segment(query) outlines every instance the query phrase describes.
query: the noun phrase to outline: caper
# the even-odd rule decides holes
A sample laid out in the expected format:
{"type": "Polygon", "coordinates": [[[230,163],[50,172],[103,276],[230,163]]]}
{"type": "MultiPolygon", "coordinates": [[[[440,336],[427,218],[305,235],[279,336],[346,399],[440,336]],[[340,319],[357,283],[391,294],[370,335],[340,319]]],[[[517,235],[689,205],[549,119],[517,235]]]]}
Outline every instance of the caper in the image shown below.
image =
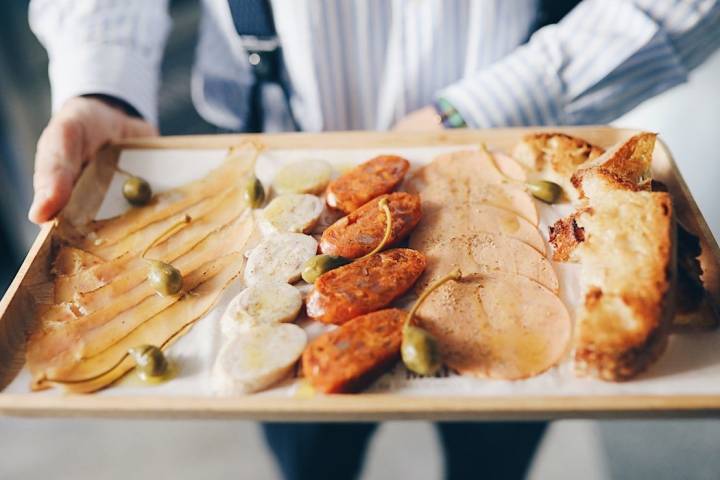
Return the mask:
{"type": "Polygon", "coordinates": [[[322,254],[310,258],[304,263],[302,271],[302,279],[308,283],[314,283],[317,278],[323,274],[338,267],[348,264],[351,260],[341,256],[337,256],[322,254]]]}
{"type": "Polygon", "coordinates": [[[533,196],[544,202],[551,204],[557,202],[563,194],[563,190],[561,186],[553,182],[545,180],[539,180],[535,181],[527,182],[527,188],[533,196]]]}
{"type": "Polygon", "coordinates": [[[128,349],[128,353],[135,362],[139,377],[143,380],[158,379],[163,377],[168,372],[168,363],[166,358],[161,349],[155,346],[146,344],[128,349]]]}
{"type": "Polygon", "coordinates": [[[152,195],[152,190],[149,183],[145,180],[136,176],[130,176],[124,183],[122,189],[123,195],[130,204],[137,206],[145,205],[150,202],[152,195]]]}
{"type": "Polygon", "coordinates": [[[163,296],[169,296],[177,294],[181,289],[183,281],[182,275],[178,269],[167,263],[156,260],[147,260],[151,263],[147,278],[153,288],[163,296]]]}
{"type": "Polygon", "coordinates": [[[403,362],[409,370],[420,375],[433,375],[438,371],[442,363],[438,343],[434,336],[422,328],[410,325],[403,328],[403,337],[401,347],[401,354],[403,362]]]}
{"type": "Polygon", "coordinates": [[[245,187],[244,195],[247,202],[250,207],[254,209],[261,207],[264,202],[265,198],[265,191],[263,185],[257,177],[253,176],[248,181],[245,187]]]}

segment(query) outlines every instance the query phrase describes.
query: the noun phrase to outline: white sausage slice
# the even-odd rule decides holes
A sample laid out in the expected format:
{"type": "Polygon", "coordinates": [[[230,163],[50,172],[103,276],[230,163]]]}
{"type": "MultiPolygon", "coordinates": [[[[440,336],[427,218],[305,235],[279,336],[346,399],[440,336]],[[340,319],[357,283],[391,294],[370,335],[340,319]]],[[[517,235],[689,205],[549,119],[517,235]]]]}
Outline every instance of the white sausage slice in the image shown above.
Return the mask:
{"type": "Polygon", "coordinates": [[[277,171],[273,184],[274,189],[278,194],[295,193],[302,193],[319,194],[325,189],[329,182],[332,172],[332,168],[328,162],[318,159],[306,159],[287,164],[277,171]]]}
{"type": "Polygon", "coordinates": [[[212,387],[215,394],[230,396],[255,392],[266,388],[279,381],[289,374],[306,346],[307,338],[305,331],[294,324],[278,324],[274,325],[259,325],[240,335],[235,336],[222,347],[216,359],[212,374],[212,387]]]}
{"type": "Polygon", "coordinates": [[[303,264],[317,252],[317,241],[311,236],[298,233],[277,234],[265,239],[250,252],[244,276],[246,284],[251,285],[261,282],[275,282],[294,283],[300,279],[303,264]]]}
{"type": "Polygon", "coordinates": [[[253,285],[245,289],[231,301],[221,319],[221,332],[228,338],[236,334],[245,332],[254,326],[259,325],[291,322],[296,318],[302,305],[302,298],[299,290],[295,287],[286,283],[265,282],[253,285]]]}
{"type": "Polygon", "coordinates": [[[274,198],[259,214],[258,218],[260,227],[264,235],[285,232],[307,233],[316,225],[322,213],[324,207],[323,202],[320,198],[309,194],[286,194],[274,198]]]}

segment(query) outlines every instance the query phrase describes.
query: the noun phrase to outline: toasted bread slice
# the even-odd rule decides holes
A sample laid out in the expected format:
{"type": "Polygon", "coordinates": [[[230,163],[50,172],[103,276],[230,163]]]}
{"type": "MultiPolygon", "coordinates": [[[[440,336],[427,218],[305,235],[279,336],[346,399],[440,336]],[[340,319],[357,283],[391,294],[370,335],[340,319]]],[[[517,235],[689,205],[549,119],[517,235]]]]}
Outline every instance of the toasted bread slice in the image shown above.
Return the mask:
{"type": "Polygon", "coordinates": [[[566,194],[570,200],[575,200],[577,195],[570,179],[573,174],[579,166],[602,155],[604,150],[579,138],[560,133],[538,133],[526,135],[513,151],[513,156],[532,171],[538,172],[534,176],[555,182],[562,186],[566,194]]]}
{"type": "Polygon", "coordinates": [[[580,166],[572,175],[571,179],[572,185],[576,188],[580,198],[589,198],[609,191],[620,190],[650,190],[651,180],[651,168],[652,154],[655,146],[656,134],[644,132],[634,136],[628,140],[615,146],[600,156],[580,166]]]}
{"type": "Polygon", "coordinates": [[[613,381],[625,380],[642,371],[661,354],[666,343],[674,313],[675,251],[675,224],[670,196],[663,192],[612,191],[592,199],[590,207],[578,213],[574,219],[576,226],[583,229],[584,240],[578,244],[574,253],[582,264],[581,291],[585,299],[577,313],[574,352],[576,373],[613,381]]]}

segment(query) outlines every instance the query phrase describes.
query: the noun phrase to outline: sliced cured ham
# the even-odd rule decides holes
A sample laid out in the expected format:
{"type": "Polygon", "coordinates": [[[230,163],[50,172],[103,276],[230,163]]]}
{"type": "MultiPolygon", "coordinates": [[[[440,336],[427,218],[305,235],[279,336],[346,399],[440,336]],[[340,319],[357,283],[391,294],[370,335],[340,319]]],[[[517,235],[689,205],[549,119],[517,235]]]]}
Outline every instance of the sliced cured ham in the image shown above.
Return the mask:
{"type": "Polygon", "coordinates": [[[233,186],[241,185],[243,179],[254,167],[255,160],[259,152],[258,147],[250,142],[229,150],[227,157],[223,163],[203,178],[173,189],[157,194],[147,206],[132,208],[120,216],[92,222],[81,229],[84,237],[74,239],[73,243],[87,251],[93,246],[108,245],[112,244],[150,224],[182,211],[206,198],[213,196],[233,186]]]}
{"type": "Polygon", "coordinates": [[[169,307],[158,314],[148,319],[121,340],[99,354],[84,360],[69,371],[60,372],[49,369],[45,374],[35,377],[32,385],[34,389],[41,389],[54,384],[62,387],[69,392],[82,393],[92,392],[105,387],[122,377],[134,367],[134,361],[126,355],[129,348],[145,344],[154,345],[164,349],[178,339],[212,308],[225,288],[240,274],[245,262],[244,256],[240,253],[232,254],[233,260],[207,281],[203,283],[169,307]]]}
{"type": "MultiPolygon", "coordinates": [[[[88,303],[87,297],[93,297],[95,291],[113,282],[112,292],[117,294],[125,291],[123,286],[130,288],[138,283],[146,275],[147,263],[136,254],[129,253],[111,261],[94,266],[73,276],[58,277],[55,282],[55,303],[74,301],[84,306],[88,303]]],[[[187,226],[149,250],[146,257],[167,262],[171,262],[191,249],[209,235],[219,230],[247,211],[242,205],[242,193],[238,188],[229,193],[222,205],[205,216],[198,219],[191,218],[187,226]]],[[[152,237],[146,240],[148,244],[163,233],[154,232],[152,237]]]]}
{"type": "Polygon", "coordinates": [[[59,248],[58,253],[53,262],[52,273],[56,275],[73,275],[82,270],[99,264],[103,262],[103,258],[81,249],[70,246],[64,246],[59,248]]]}
{"type": "MultiPolygon", "coordinates": [[[[141,267],[118,276],[113,282],[99,289],[84,295],[82,303],[68,306],[58,306],[41,317],[40,327],[31,338],[28,346],[27,359],[31,367],[35,365],[41,368],[57,354],[71,347],[81,333],[102,325],[149,297],[154,296],[155,292],[148,282],[144,281],[147,275],[148,264],[143,261],[141,267]],[[129,283],[135,283],[134,287],[127,288],[129,283]]],[[[209,261],[226,252],[238,252],[244,249],[253,232],[253,225],[250,213],[246,214],[227,227],[209,236],[189,252],[172,263],[184,275],[190,273],[209,261]]]]}
{"type": "Polygon", "coordinates": [[[558,363],[566,354],[571,336],[571,321],[566,307],[554,293],[541,285],[523,276],[498,273],[466,276],[464,272],[464,280],[457,282],[448,282],[432,293],[418,311],[418,323],[434,335],[439,343],[443,359],[447,365],[462,374],[508,380],[518,380],[538,375],[558,363]]]}
{"type": "Polygon", "coordinates": [[[410,238],[410,247],[422,251],[436,243],[443,242],[462,233],[473,235],[479,233],[499,234],[519,240],[529,245],[543,255],[546,251],[546,244],[538,228],[524,218],[508,210],[484,204],[470,204],[464,207],[456,208],[447,208],[440,204],[424,200],[423,207],[425,214],[424,218],[413,232],[410,238]]]}
{"type": "MultiPolygon", "coordinates": [[[[34,352],[28,358],[28,365],[33,375],[40,375],[44,369],[51,368],[55,371],[64,371],[88,357],[96,355],[128,335],[146,320],[159,313],[181,299],[182,295],[169,296],[151,295],[135,305],[109,319],[106,314],[102,317],[107,321],[98,324],[97,321],[101,315],[93,314],[79,319],[49,333],[39,344],[47,346],[43,353],[47,360],[40,360],[34,352]],[[51,352],[58,352],[51,358],[47,356],[51,352]]],[[[234,260],[234,256],[227,255],[205,264],[187,275],[183,280],[183,290],[189,292],[215,275],[234,260]]]]}

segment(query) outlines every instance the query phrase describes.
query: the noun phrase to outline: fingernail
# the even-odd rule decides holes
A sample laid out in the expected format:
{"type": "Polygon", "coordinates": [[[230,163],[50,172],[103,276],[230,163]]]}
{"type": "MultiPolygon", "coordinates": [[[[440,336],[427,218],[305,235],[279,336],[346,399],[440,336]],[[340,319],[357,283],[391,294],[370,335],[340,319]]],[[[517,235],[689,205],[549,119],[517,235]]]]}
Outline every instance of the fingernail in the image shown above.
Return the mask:
{"type": "Polygon", "coordinates": [[[42,189],[35,192],[34,198],[29,210],[28,216],[31,221],[41,222],[46,219],[40,217],[39,214],[42,209],[43,204],[49,197],[49,193],[46,189],[42,189]]]}

